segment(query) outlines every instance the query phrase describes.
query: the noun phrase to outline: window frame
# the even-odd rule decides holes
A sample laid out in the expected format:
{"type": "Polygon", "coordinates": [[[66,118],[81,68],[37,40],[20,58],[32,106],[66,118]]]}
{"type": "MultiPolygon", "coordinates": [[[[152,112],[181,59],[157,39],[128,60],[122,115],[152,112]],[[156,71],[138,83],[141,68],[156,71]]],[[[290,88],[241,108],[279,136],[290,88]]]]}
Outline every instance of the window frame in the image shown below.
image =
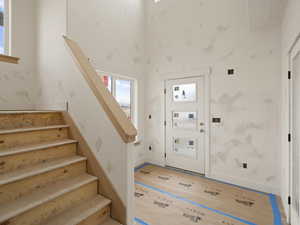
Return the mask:
{"type": "Polygon", "coordinates": [[[137,108],[138,102],[138,83],[137,79],[131,78],[133,77],[118,74],[96,70],[99,76],[101,77],[106,76],[110,76],[111,78],[111,88],[112,92],[111,93],[115,98],[116,94],[116,86],[115,84],[116,80],[122,80],[129,81],[131,85],[132,88],[131,89],[130,97],[131,101],[131,115],[130,115],[132,119],[131,120],[137,129],[138,129],[138,106],[137,108]]]}

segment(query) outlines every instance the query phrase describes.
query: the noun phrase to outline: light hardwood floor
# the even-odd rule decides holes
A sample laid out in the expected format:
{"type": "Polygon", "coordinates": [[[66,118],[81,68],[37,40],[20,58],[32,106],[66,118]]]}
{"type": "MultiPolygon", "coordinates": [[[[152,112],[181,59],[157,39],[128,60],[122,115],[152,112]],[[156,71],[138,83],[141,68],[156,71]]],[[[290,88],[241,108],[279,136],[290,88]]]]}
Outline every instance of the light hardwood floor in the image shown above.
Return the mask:
{"type": "Polygon", "coordinates": [[[146,165],[136,171],[135,175],[136,187],[135,197],[136,215],[136,224],[151,225],[243,225],[284,225],[285,217],[281,212],[282,210],[280,199],[276,196],[264,193],[254,191],[212,180],[206,178],[152,165],[146,165]]]}

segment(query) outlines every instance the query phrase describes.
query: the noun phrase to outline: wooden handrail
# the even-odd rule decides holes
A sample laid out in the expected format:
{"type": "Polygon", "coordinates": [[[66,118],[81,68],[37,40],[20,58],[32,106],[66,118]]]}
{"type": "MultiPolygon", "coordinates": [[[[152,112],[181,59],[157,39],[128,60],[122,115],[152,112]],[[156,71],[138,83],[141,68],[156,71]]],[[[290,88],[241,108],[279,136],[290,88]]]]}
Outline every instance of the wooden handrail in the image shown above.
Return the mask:
{"type": "Polygon", "coordinates": [[[129,120],[125,113],[122,109],[119,104],[105,86],[99,75],[97,73],[77,43],[65,36],[63,36],[65,41],[67,45],[71,51],[76,63],[91,89],[106,113],[112,122],[117,131],[125,143],[130,143],[135,141],[137,135],[137,131],[131,120],[129,120]]]}
{"type": "Polygon", "coordinates": [[[19,63],[20,58],[16,57],[14,57],[6,55],[0,54],[0,62],[4,62],[8,63],[17,64],[19,63]]]}

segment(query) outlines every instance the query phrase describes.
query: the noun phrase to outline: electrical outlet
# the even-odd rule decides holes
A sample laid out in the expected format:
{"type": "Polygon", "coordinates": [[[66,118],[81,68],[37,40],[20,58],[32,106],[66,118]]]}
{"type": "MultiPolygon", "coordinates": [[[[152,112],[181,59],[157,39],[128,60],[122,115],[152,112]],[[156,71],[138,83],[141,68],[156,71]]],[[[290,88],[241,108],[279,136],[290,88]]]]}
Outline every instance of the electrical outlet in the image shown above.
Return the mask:
{"type": "Polygon", "coordinates": [[[150,144],[149,149],[149,151],[152,151],[152,146],[150,144]]]}
{"type": "Polygon", "coordinates": [[[228,69],[227,72],[228,75],[234,75],[235,74],[235,70],[233,69],[228,69]]]}
{"type": "Polygon", "coordinates": [[[215,123],[221,123],[221,118],[212,118],[212,122],[215,123]]]}
{"type": "Polygon", "coordinates": [[[149,115],[148,118],[151,119],[152,119],[152,115],[149,115]]]}

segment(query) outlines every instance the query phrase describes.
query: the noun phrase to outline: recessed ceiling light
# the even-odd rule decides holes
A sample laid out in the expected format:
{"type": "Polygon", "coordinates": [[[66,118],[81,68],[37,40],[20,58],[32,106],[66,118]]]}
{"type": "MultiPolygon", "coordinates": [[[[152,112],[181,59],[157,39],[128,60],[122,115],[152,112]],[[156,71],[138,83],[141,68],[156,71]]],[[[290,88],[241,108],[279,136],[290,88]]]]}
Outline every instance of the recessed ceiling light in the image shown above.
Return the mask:
{"type": "Polygon", "coordinates": [[[155,4],[156,3],[160,2],[160,0],[154,0],[155,4]]]}

